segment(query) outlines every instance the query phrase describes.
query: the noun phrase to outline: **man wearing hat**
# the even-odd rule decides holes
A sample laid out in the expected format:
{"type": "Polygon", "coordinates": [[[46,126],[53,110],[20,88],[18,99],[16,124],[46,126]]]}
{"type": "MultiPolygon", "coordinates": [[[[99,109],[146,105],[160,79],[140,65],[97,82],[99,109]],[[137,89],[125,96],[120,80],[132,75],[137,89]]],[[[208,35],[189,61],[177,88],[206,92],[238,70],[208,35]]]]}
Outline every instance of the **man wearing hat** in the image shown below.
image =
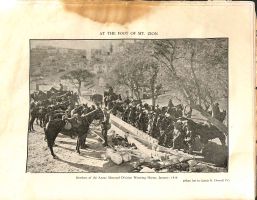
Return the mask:
{"type": "Polygon", "coordinates": [[[219,115],[220,113],[219,103],[216,102],[213,106],[212,111],[212,117],[216,118],[216,120],[219,115]]]}
{"type": "Polygon", "coordinates": [[[105,106],[103,109],[103,120],[101,125],[103,138],[104,138],[104,142],[103,146],[108,146],[107,135],[108,131],[111,127],[110,120],[110,113],[105,106]]]}
{"type": "Polygon", "coordinates": [[[59,84],[60,88],[59,91],[63,91],[63,85],[61,83],[59,84]]]}

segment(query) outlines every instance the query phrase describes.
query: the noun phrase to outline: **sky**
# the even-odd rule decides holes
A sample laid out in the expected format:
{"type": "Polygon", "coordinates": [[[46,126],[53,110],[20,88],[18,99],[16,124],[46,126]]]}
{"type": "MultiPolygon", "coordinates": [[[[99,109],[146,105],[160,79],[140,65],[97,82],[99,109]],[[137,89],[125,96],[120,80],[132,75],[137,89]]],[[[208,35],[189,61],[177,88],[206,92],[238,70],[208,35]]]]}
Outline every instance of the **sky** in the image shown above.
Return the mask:
{"type": "Polygon", "coordinates": [[[32,40],[30,41],[31,47],[32,48],[33,48],[37,46],[49,46],[65,48],[78,49],[89,49],[96,48],[109,47],[111,43],[115,45],[116,44],[120,42],[117,40],[32,40]]]}

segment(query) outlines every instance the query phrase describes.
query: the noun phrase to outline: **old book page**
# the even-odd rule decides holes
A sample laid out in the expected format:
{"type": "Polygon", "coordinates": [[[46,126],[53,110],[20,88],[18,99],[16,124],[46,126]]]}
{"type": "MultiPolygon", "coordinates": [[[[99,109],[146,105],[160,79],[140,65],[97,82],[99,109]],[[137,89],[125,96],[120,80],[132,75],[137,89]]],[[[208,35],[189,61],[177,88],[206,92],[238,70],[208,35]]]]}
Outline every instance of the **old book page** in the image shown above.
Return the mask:
{"type": "Polygon", "coordinates": [[[250,2],[132,2],[107,1],[103,2],[60,1],[44,2],[40,1],[16,2],[11,1],[0,6],[0,44],[1,48],[0,69],[1,110],[0,141],[0,199],[175,199],[254,199],[255,195],[255,22],[254,4],[250,2]]]}

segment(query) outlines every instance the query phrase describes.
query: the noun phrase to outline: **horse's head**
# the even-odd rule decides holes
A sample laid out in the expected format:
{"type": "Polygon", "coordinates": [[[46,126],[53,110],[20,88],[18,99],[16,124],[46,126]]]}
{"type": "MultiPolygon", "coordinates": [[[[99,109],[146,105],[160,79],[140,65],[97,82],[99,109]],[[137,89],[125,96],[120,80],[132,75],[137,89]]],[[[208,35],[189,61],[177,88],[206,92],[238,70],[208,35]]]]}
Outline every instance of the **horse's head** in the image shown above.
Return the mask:
{"type": "Polygon", "coordinates": [[[179,130],[179,131],[182,130],[183,125],[182,121],[179,120],[175,122],[174,125],[174,129],[179,130]]]}
{"type": "Polygon", "coordinates": [[[92,105],[91,108],[92,111],[96,109],[96,106],[94,105],[92,105]]]}
{"type": "Polygon", "coordinates": [[[104,116],[103,117],[103,113],[101,109],[99,108],[100,109],[96,109],[88,113],[83,115],[83,119],[84,118],[90,123],[92,123],[94,119],[95,120],[102,120],[104,116]]]}
{"type": "Polygon", "coordinates": [[[219,120],[222,122],[225,120],[227,112],[225,111],[227,110],[223,110],[222,113],[221,111],[218,117],[218,121],[219,120]]]}
{"type": "Polygon", "coordinates": [[[97,109],[94,114],[94,119],[97,120],[102,120],[104,117],[104,115],[101,109],[97,109]]]}
{"type": "Polygon", "coordinates": [[[108,91],[104,91],[104,97],[108,96],[109,95],[108,91]]]}
{"type": "Polygon", "coordinates": [[[176,107],[176,110],[183,110],[183,108],[182,104],[178,104],[176,107]]]}

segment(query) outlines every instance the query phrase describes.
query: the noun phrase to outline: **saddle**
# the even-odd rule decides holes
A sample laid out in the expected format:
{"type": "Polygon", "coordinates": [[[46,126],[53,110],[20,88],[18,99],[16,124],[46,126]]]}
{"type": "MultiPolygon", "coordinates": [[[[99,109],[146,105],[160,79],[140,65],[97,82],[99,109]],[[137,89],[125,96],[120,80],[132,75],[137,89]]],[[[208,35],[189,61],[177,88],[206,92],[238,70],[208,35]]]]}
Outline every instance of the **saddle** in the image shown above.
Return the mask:
{"type": "Polygon", "coordinates": [[[65,130],[69,130],[73,128],[78,128],[81,124],[82,126],[82,120],[77,118],[78,117],[71,117],[73,118],[69,118],[68,121],[67,119],[64,127],[65,130]]]}
{"type": "Polygon", "coordinates": [[[72,124],[70,122],[66,121],[64,128],[66,130],[71,130],[72,126],[72,124]]]}

